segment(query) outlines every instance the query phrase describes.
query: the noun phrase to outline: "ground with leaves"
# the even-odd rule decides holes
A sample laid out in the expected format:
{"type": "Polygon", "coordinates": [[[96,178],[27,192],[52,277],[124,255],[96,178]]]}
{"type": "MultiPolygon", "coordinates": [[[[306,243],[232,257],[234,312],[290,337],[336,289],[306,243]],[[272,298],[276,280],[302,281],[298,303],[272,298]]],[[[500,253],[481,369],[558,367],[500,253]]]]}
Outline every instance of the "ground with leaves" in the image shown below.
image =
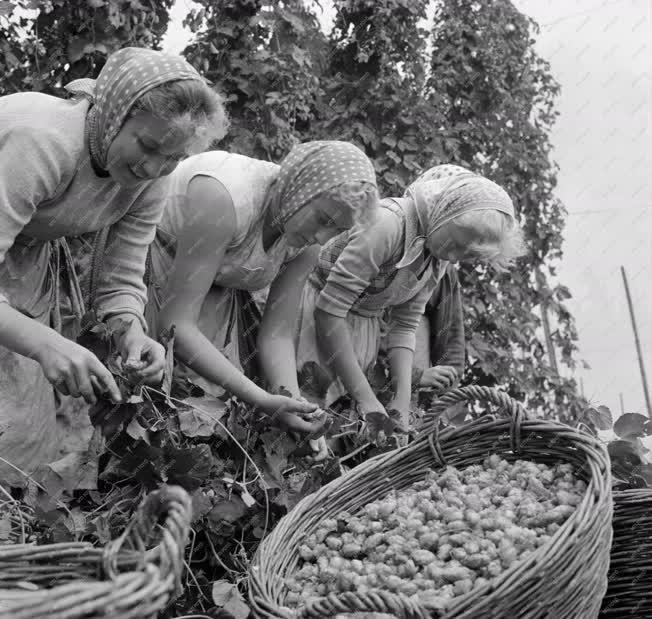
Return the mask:
{"type": "MultiPolygon", "coordinates": [[[[101,546],[121,534],[145,494],[165,483],[180,485],[190,493],[193,505],[192,535],[187,551],[183,593],[162,616],[169,619],[188,612],[245,619],[250,611],[245,601],[247,568],[261,540],[298,501],[372,455],[397,447],[392,435],[399,431],[403,437],[414,433],[433,396],[431,392],[416,393],[410,428],[400,430],[394,425],[376,428],[372,436],[359,434],[354,411],[342,404],[329,411],[333,419],[327,434],[334,449],[324,462],[312,462],[306,440],[300,441],[274,427],[270,420],[234,398],[216,399],[186,380],[166,380],[160,389],[133,383],[120,369],[111,332],[91,318],[80,340],[111,368],[125,398],[119,406],[102,400],[90,411],[96,431],[90,457],[100,452],[98,489],[75,492],[80,468],[86,465],[78,458],[51,466],[37,478],[42,490],[32,485],[23,499],[24,517],[22,523],[8,503],[0,504],[0,540],[18,542],[20,525],[32,541],[43,543],[85,540],[101,546]]],[[[648,463],[641,437],[652,434],[652,422],[642,415],[625,414],[612,426],[618,438],[609,444],[617,487],[643,487],[652,480],[652,464],[648,463]]],[[[611,412],[605,407],[586,408],[577,427],[593,435],[612,428],[611,412]]],[[[460,425],[485,413],[475,405],[456,404],[440,414],[443,425],[460,425]]],[[[371,378],[382,400],[388,397],[382,365],[371,378]]],[[[168,377],[172,366],[173,338],[168,338],[168,377]]]]}

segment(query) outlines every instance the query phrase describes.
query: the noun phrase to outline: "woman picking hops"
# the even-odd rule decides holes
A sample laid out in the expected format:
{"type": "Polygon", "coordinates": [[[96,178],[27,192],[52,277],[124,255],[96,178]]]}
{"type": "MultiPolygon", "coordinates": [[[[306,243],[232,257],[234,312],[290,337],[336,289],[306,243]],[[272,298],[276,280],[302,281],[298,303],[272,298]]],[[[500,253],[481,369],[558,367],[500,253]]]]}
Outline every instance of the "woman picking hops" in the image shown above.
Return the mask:
{"type": "Polygon", "coordinates": [[[175,356],[182,362],[177,370],[214,395],[222,395],[223,389],[271,416],[288,429],[309,433],[320,429],[325,420],[311,416],[317,407],[297,398],[294,340],[299,303],[307,274],[314,268],[319,245],[352,226],[374,209],[378,200],[373,166],[361,150],[347,142],[319,141],[296,145],[280,165],[220,151],[207,152],[182,162],[174,173],[151,191],[146,200],[165,202],[165,212],[151,250],[151,287],[148,318],[153,334],[175,326],[175,356]],[[273,387],[288,389],[292,397],[271,394],[254,381],[256,370],[252,361],[257,357],[262,360],[266,378],[273,387]],[[249,293],[271,286],[259,333],[255,308],[249,293]]]}
{"type": "Polygon", "coordinates": [[[30,473],[40,464],[49,462],[56,451],[55,412],[61,395],[83,396],[88,403],[95,402],[98,392],[107,391],[115,401],[121,396],[111,374],[93,354],[61,334],[59,270],[66,270],[77,315],[81,315],[80,292],[64,236],[76,236],[112,225],[95,307],[100,319],[110,322],[126,321],[131,324],[116,343],[124,363],[133,366],[141,380],[160,381],[164,365],[163,347],[146,335],[144,318],[145,288],[142,282],[147,251],[161,213],[161,205],[139,205],[136,200],[153,179],[167,174],[190,152],[201,150],[225,134],[226,122],[222,100],[182,58],[140,48],[125,48],[111,55],[96,80],[78,80],[65,87],[75,96],[71,101],[39,93],[19,93],[0,97],[0,454],[10,465],[0,464],[0,479],[18,484],[25,481],[17,469],[30,473]]]}
{"type": "Polygon", "coordinates": [[[522,234],[517,224],[512,201],[503,189],[488,179],[457,166],[443,165],[430,170],[410,185],[403,197],[383,199],[372,224],[355,228],[333,240],[321,250],[318,265],[310,275],[302,296],[301,320],[297,330],[297,365],[299,370],[316,365],[329,382],[324,404],[330,405],[341,395],[348,394],[355,400],[363,417],[371,412],[386,414],[365,374],[376,361],[381,341],[381,326],[387,331],[385,345],[388,351],[393,397],[388,407],[400,411],[403,421],[407,421],[411,396],[412,365],[415,346],[415,332],[426,303],[449,263],[480,260],[502,269],[523,253],[522,234]]]}

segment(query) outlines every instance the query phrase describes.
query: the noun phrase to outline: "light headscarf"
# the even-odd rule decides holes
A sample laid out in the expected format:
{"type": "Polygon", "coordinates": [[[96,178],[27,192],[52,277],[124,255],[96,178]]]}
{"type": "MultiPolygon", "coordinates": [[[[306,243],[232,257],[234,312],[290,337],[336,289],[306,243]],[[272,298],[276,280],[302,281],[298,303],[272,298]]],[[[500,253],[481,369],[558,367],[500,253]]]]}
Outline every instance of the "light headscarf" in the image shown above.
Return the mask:
{"type": "Polygon", "coordinates": [[[361,149],[348,142],[340,141],[312,141],[295,146],[281,163],[279,173],[268,193],[268,207],[271,211],[273,224],[282,230],[289,219],[302,208],[322,194],[348,182],[366,182],[376,187],[375,171],[371,162],[361,149]]]}
{"type": "Polygon", "coordinates": [[[515,216],[514,206],[511,199],[504,189],[489,179],[456,165],[440,165],[432,168],[424,173],[409,185],[404,195],[414,202],[418,216],[426,236],[430,236],[435,231],[461,214],[481,210],[496,210],[504,213],[511,217],[515,216]]]}
{"type": "Polygon", "coordinates": [[[107,168],[107,153],[112,142],[120,130],[131,108],[140,97],[153,88],[168,82],[180,80],[204,80],[195,69],[180,56],[142,48],[127,47],[117,51],[109,56],[97,79],[83,79],[75,80],[64,86],[69,92],[86,97],[92,104],[87,116],[87,124],[90,150],[94,163],[103,170],[107,168]]]}
{"type": "Polygon", "coordinates": [[[460,215],[473,211],[488,210],[497,210],[514,218],[515,214],[513,203],[506,191],[492,181],[460,166],[446,164],[433,167],[424,173],[408,186],[400,203],[406,213],[406,238],[414,239],[406,250],[406,254],[399,265],[407,264],[424,249],[428,237],[441,227],[460,215]]]}

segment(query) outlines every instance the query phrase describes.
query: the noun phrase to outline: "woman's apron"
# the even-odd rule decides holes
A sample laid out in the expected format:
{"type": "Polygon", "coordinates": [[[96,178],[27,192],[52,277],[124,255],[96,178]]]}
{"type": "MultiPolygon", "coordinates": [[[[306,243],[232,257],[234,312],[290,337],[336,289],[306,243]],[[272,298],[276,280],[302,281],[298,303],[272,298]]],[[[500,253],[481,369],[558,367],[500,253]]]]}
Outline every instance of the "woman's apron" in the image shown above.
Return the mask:
{"type": "MultiPolygon", "coordinates": [[[[40,466],[58,459],[62,445],[57,425],[57,412],[62,403],[62,397],[47,380],[38,362],[0,346],[0,482],[12,486],[25,486],[27,479],[40,466]]],[[[65,335],[73,336],[80,323],[84,308],[69,249],[65,239],[45,242],[19,235],[0,266],[0,288],[12,307],[27,316],[65,335]]]]}

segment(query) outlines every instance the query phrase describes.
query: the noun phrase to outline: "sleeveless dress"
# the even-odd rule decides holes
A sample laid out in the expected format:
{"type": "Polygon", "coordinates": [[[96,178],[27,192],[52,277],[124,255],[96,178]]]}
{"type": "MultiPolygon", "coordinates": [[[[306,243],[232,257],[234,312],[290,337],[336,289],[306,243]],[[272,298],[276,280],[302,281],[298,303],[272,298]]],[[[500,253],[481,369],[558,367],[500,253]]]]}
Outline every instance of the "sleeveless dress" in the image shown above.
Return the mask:
{"type": "MultiPolygon", "coordinates": [[[[178,239],[192,215],[192,207],[187,198],[188,185],[195,176],[207,176],[220,182],[231,196],[236,213],[236,234],[224,256],[214,282],[202,305],[198,325],[202,333],[239,369],[252,378],[256,370],[251,349],[260,315],[250,293],[266,289],[274,280],[284,264],[295,257],[301,249],[287,247],[283,235],[266,252],[263,246],[263,232],[267,194],[279,171],[278,165],[237,154],[220,151],[211,151],[191,157],[182,162],[170,176],[159,180],[145,198],[165,202],[165,210],[150,251],[151,261],[149,296],[146,318],[152,334],[159,333],[158,313],[164,300],[164,291],[174,260],[178,239]]],[[[181,363],[174,371],[179,376],[187,377],[207,392],[218,397],[224,393],[221,387],[204,379],[181,363]]]]}

